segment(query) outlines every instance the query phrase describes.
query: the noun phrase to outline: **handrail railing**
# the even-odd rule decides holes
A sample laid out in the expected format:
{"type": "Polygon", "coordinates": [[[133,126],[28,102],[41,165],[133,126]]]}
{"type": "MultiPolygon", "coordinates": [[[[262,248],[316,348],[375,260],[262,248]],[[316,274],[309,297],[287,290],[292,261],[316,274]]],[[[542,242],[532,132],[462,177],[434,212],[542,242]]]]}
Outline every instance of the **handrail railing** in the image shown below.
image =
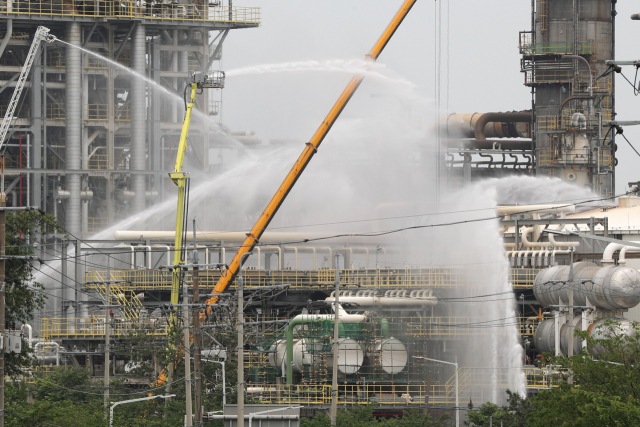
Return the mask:
{"type": "Polygon", "coordinates": [[[197,4],[165,3],[161,2],[104,0],[99,2],[87,2],[83,0],[66,0],[62,2],[35,2],[20,0],[0,0],[0,15],[32,15],[54,17],[71,17],[139,19],[183,21],[210,21],[245,24],[260,24],[261,9],[257,7],[244,7],[212,6],[197,4]]]}

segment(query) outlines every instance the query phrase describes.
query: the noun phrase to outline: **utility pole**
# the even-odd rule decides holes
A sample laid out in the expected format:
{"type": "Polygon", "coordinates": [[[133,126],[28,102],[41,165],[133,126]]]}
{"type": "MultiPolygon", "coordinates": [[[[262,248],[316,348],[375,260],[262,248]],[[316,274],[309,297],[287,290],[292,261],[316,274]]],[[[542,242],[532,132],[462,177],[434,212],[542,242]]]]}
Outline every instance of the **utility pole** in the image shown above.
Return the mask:
{"type": "Polygon", "coordinates": [[[110,312],[111,308],[110,285],[111,278],[110,277],[110,259],[108,254],[107,256],[107,261],[106,294],[105,298],[106,302],[105,315],[105,351],[104,374],[104,396],[105,418],[107,415],[107,410],[109,407],[109,364],[110,352],[109,354],[110,340],[110,312]]]}
{"type": "Polygon", "coordinates": [[[4,369],[5,365],[4,352],[5,326],[5,262],[4,257],[6,253],[6,211],[2,208],[6,207],[6,197],[4,183],[4,170],[5,158],[3,154],[0,160],[1,190],[0,188],[0,285],[0,336],[2,339],[2,344],[0,348],[0,427],[4,427],[4,408],[5,392],[4,369]]]}
{"type": "Polygon", "coordinates": [[[183,281],[183,315],[184,351],[185,373],[186,409],[186,427],[193,427],[192,414],[192,405],[191,382],[191,373],[190,340],[189,333],[190,321],[188,301],[188,291],[186,281],[183,281]]]}
{"type": "Polygon", "coordinates": [[[332,385],[332,396],[330,416],[331,425],[336,425],[337,410],[338,390],[337,378],[338,372],[339,328],[339,286],[340,282],[339,269],[339,255],[336,255],[335,287],[334,310],[334,333],[333,342],[332,385]]]}
{"type": "MultiPolygon", "coordinates": [[[[193,321],[194,333],[194,359],[195,381],[195,418],[194,427],[202,427],[203,423],[202,416],[202,394],[201,371],[201,348],[200,315],[200,310],[196,308],[193,321]]],[[[193,302],[198,308],[199,300],[199,279],[198,256],[196,234],[196,221],[194,217],[193,224],[194,247],[193,256],[193,302]]]]}

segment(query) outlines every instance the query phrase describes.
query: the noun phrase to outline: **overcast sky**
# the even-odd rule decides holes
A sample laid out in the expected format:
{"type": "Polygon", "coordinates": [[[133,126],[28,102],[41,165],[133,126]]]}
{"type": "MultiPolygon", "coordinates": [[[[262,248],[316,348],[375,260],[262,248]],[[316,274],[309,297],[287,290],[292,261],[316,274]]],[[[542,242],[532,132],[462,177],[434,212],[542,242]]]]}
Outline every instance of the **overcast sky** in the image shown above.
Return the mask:
{"type": "MultiPolygon", "coordinates": [[[[262,8],[262,26],[256,29],[232,31],[225,42],[223,69],[228,71],[253,65],[338,59],[347,60],[363,58],[403,1],[399,0],[376,1],[372,0],[247,0],[233,3],[239,6],[257,6],[262,8]]],[[[490,2],[473,0],[442,0],[443,39],[441,109],[446,109],[446,44],[447,3],[450,5],[449,76],[449,112],[464,113],[530,109],[530,91],[524,84],[519,62],[518,31],[531,29],[530,0],[494,0],[490,2]]],[[[305,141],[310,138],[349,79],[349,73],[307,72],[277,73],[230,77],[223,93],[223,122],[235,130],[255,130],[262,139],[293,139],[305,141]]],[[[428,111],[418,110],[425,127],[434,119],[435,8],[439,2],[420,0],[415,5],[379,59],[387,75],[401,76],[415,84],[412,91],[429,105],[428,111]]],[[[356,117],[371,109],[412,109],[405,97],[393,95],[403,90],[400,86],[366,79],[361,88],[343,114],[348,117],[356,117]]],[[[640,33],[640,22],[628,19],[631,14],[640,12],[640,5],[629,1],[618,2],[617,39],[617,59],[639,59],[640,55],[636,42],[640,33]]],[[[618,137],[617,194],[625,190],[627,182],[640,180],[640,158],[618,137]]],[[[640,99],[633,96],[632,88],[618,76],[617,101],[618,120],[640,119],[640,99]]],[[[640,149],[640,127],[625,129],[625,136],[640,149]]],[[[634,68],[626,67],[623,72],[633,81],[634,68]]]]}

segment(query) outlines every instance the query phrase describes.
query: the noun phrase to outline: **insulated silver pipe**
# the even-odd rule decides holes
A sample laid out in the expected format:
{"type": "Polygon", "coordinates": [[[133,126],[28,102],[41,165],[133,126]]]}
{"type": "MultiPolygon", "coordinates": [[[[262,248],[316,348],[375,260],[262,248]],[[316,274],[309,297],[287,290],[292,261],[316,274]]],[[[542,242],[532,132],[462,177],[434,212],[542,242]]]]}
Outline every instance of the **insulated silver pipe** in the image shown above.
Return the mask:
{"type": "Polygon", "coordinates": [[[12,35],[12,19],[8,19],[7,22],[6,32],[4,37],[1,43],[0,44],[0,57],[1,57],[12,35]]]}
{"type": "MultiPolygon", "coordinates": [[[[146,86],[145,82],[132,77],[131,92],[131,155],[130,168],[135,171],[141,171],[146,169],[146,100],[145,98],[146,86]]],[[[146,29],[144,25],[138,24],[132,35],[131,42],[131,61],[133,70],[142,75],[146,75],[145,40],[146,29]]],[[[132,208],[133,212],[139,212],[145,209],[146,205],[145,194],[146,188],[144,175],[136,174],[131,174],[131,190],[137,195],[132,201],[132,208]]]]}
{"type": "MultiPolygon", "coordinates": [[[[66,99],[66,136],[65,169],[81,170],[81,128],[82,122],[81,83],[81,51],[71,46],[66,46],[66,83],[65,89],[66,99]]],[[[77,237],[81,234],[81,174],[66,174],[66,188],[70,194],[65,211],[65,226],[66,230],[77,237]]],[[[75,46],[80,46],[80,24],[76,22],[69,22],[66,28],[66,41],[75,46]]]]}

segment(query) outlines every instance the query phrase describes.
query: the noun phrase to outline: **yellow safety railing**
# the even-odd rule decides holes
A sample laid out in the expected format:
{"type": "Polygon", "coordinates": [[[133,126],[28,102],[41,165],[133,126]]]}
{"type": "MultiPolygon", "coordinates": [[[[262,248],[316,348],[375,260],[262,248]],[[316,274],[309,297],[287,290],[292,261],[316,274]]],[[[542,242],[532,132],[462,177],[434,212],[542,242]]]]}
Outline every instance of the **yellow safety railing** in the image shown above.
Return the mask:
{"type": "MultiPolygon", "coordinates": [[[[593,82],[593,92],[600,93],[612,93],[612,79],[607,77],[596,80],[594,77],[593,82]]],[[[579,93],[588,93],[590,84],[588,79],[580,81],[574,85],[573,91],[579,93]]]]}
{"type": "Polygon", "coordinates": [[[520,289],[521,288],[529,288],[533,286],[535,279],[536,275],[542,270],[535,268],[512,268],[510,271],[510,280],[514,288],[520,289]]]}
{"type": "MultiPolygon", "coordinates": [[[[338,404],[346,405],[367,404],[371,403],[392,406],[424,406],[426,396],[430,404],[456,405],[455,373],[443,384],[429,384],[425,381],[421,383],[374,383],[338,384],[338,404]]],[[[262,382],[247,382],[252,397],[260,403],[282,404],[329,405],[332,399],[331,384],[300,384],[290,385],[262,382]]],[[[458,373],[458,392],[460,402],[481,401],[485,395],[487,386],[496,386],[505,389],[513,386],[514,377],[518,373],[508,369],[499,371],[483,368],[459,368],[458,373]]],[[[546,369],[524,367],[521,372],[526,378],[528,388],[549,388],[552,384],[550,372],[546,369]]]]}
{"type": "Polygon", "coordinates": [[[134,18],[152,20],[190,21],[205,21],[228,22],[260,25],[261,8],[256,7],[231,7],[225,6],[211,7],[207,5],[154,2],[136,1],[124,1],[104,0],[99,2],[87,2],[83,0],[66,0],[62,2],[36,2],[21,0],[0,0],[0,15],[32,15],[54,17],[87,17],[120,19],[129,19],[134,18]]]}
{"type": "MultiPolygon", "coordinates": [[[[463,282],[463,270],[454,268],[440,268],[435,267],[420,269],[374,269],[340,270],[341,282],[356,284],[364,288],[388,289],[403,288],[445,287],[460,286],[463,282]]],[[[287,284],[292,288],[306,288],[312,286],[324,285],[329,286],[335,281],[335,270],[244,270],[243,275],[246,287],[254,287],[287,284]]],[[[154,270],[112,270],[111,275],[111,280],[126,281],[131,288],[143,290],[149,289],[168,288],[171,284],[171,274],[166,271],[154,270]]],[[[220,272],[216,270],[200,270],[199,278],[201,287],[213,287],[220,276],[220,272]]],[[[105,280],[106,271],[87,271],[85,276],[87,282],[105,280]]],[[[187,271],[185,279],[188,284],[191,280],[191,273],[187,271]]]]}
{"type": "MultiPolygon", "coordinates": [[[[94,233],[103,230],[108,224],[108,219],[104,217],[88,217],[87,225],[89,233],[94,233]]],[[[107,157],[106,162],[108,165],[108,156],[104,155],[107,157]]],[[[91,167],[91,160],[89,164],[91,167]]]]}
{"type": "MultiPolygon", "coordinates": [[[[434,267],[422,269],[375,269],[341,270],[340,274],[342,283],[353,283],[365,288],[390,289],[401,288],[448,287],[461,286],[465,281],[463,269],[434,267]]],[[[302,288],[321,285],[331,285],[335,280],[335,270],[244,270],[243,275],[246,287],[256,287],[283,284],[287,284],[294,288],[302,288]]],[[[141,290],[160,289],[169,287],[171,283],[171,275],[167,271],[155,270],[112,270],[110,279],[128,282],[123,286],[141,290]]],[[[515,288],[532,288],[536,275],[542,270],[534,268],[511,268],[510,273],[510,280],[515,288]]],[[[212,287],[217,281],[220,274],[218,270],[200,270],[200,287],[212,287]]],[[[106,271],[87,271],[85,277],[87,282],[106,280],[106,271]]],[[[186,272],[185,280],[189,283],[192,279],[190,272],[186,272]]],[[[93,285],[86,285],[90,290],[93,285]]]]}
{"type": "Polygon", "coordinates": [[[95,121],[109,121],[109,104],[86,104],[85,107],[85,119],[95,121]]]}
{"type": "Polygon", "coordinates": [[[62,120],[66,119],[66,112],[63,106],[62,106],[58,104],[47,103],[47,107],[46,109],[47,115],[47,119],[56,120],[62,120]]]}
{"type": "Polygon", "coordinates": [[[609,147],[600,147],[600,150],[596,149],[575,149],[565,152],[559,154],[549,149],[540,150],[538,154],[538,160],[540,165],[596,165],[599,163],[601,167],[609,169],[613,167],[614,158],[609,147]]]}
{"type": "Polygon", "coordinates": [[[63,51],[58,49],[47,51],[47,67],[58,68],[64,68],[66,65],[66,57],[63,51]]]}
{"type": "Polygon", "coordinates": [[[553,131],[558,130],[559,126],[559,116],[537,116],[536,121],[537,129],[540,131],[553,131]]]}
{"type": "MultiPolygon", "coordinates": [[[[30,114],[30,106],[28,105],[23,104],[17,111],[18,112],[14,112],[14,118],[29,118],[30,114]]],[[[1,104],[0,107],[0,117],[4,117],[6,113],[8,101],[7,100],[7,104],[1,104]]]]}
{"type": "MultiPolygon", "coordinates": [[[[338,383],[338,404],[343,405],[363,404],[364,405],[373,403],[390,406],[424,405],[425,397],[429,395],[429,402],[441,404],[455,404],[455,391],[451,397],[444,385],[436,384],[432,385],[422,384],[350,384],[338,383]]],[[[326,405],[331,403],[332,395],[331,385],[321,384],[316,385],[312,384],[287,385],[283,384],[247,383],[248,387],[253,391],[252,397],[261,403],[286,403],[308,405],[326,405]]]]}
{"type": "MultiPolygon", "coordinates": [[[[142,304],[134,292],[128,289],[124,289],[120,283],[112,283],[109,290],[110,298],[107,302],[108,305],[115,303],[121,306],[122,312],[127,319],[134,320],[138,318],[138,314],[142,306],[142,304]]],[[[106,284],[102,283],[97,283],[98,290],[103,299],[107,300],[106,296],[107,292],[106,284]]]]}
{"type": "Polygon", "coordinates": [[[109,64],[105,61],[95,57],[87,54],[86,57],[86,63],[85,68],[88,69],[107,69],[109,64]]]}
{"type": "MultiPolygon", "coordinates": [[[[105,333],[105,315],[100,316],[81,317],[71,318],[42,318],[40,324],[40,335],[47,340],[55,338],[97,338],[104,337],[105,333]]],[[[110,319],[110,335],[115,336],[126,336],[138,330],[144,330],[147,335],[155,335],[162,336],[167,334],[167,322],[161,319],[155,319],[130,321],[116,316],[114,319],[110,319]]]]}
{"type": "Polygon", "coordinates": [[[542,321],[546,320],[545,318],[531,317],[518,317],[520,335],[525,336],[533,336],[537,327],[542,321]]]}
{"type": "MultiPolygon", "coordinates": [[[[560,55],[573,53],[573,43],[569,42],[550,42],[532,43],[531,33],[527,34],[521,32],[519,38],[519,53],[525,55],[560,55]]],[[[594,53],[594,42],[580,42],[578,48],[580,56],[594,53]]]]}
{"type": "MultiPolygon", "coordinates": [[[[105,154],[93,154],[88,160],[88,170],[107,170],[109,167],[109,156],[105,154]]],[[[93,218],[97,220],[102,218],[93,218]]]]}
{"type": "Polygon", "coordinates": [[[114,119],[116,122],[123,121],[130,121],[130,106],[128,105],[115,105],[114,108],[114,119]]]}
{"type": "Polygon", "coordinates": [[[574,77],[574,72],[570,69],[546,69],[544,70],[538,69],[534,71],[530,70],[526,70],[525,75],[525,85],[529,84],[540,83],[563,82],[568,82],[572,81],[574,77]]]}
{"type": "MultiPolygon", "coordinates": [[[[574,113],[579,113],[584,115],[586,120],[586,130],[597,130],[602,124],[602,128],[606,134],[606,130],[604,124],[608,121],[612,120],[612,110],[608,108],[599,108],[593,115],[589,115],[584,109],[564,109],[561,116],[537,116],[537,130],[542,131],[575,130],[576,126],[572,125],[572,120],[574,113]]],[[[603,105],[599,107],[605,107],[603,105]]]]}

